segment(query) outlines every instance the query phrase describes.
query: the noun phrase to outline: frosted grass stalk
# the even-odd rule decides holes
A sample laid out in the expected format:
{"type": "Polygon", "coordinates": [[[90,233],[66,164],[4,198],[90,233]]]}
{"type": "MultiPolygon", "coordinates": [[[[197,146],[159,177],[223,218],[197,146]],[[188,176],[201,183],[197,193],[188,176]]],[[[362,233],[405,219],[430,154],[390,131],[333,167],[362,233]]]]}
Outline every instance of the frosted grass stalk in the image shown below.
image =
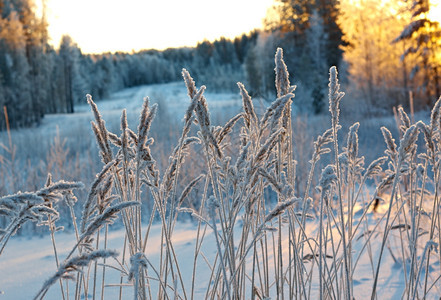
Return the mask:
{"type": "Polygon", "coordinates": [[[418,125],[414,124],[407,129],[403,137],[400,141],[400,146],[398,149],[398,160],[395,166],[395,176],[393,182],[385,224],[385,227],[377,265],[376,268],[371,298],[373,300],[375,299],[379,273],[380,271],[382,257],[384,249],[390,229],[389,223],[391,214],[392,208],[393,203],[396,196],[396,189],[400,179],[401,166],[405,159],[407,159],[409,155],[416,146],[415,144],[418,137],[418,125]]]}
{"type": "Polygon", "coordinates": [[[342,186],[341,188],[342,182],[341,171],[339,161],[337,130],[339,122],[339,118],[340,110],[339,106],[341,100],[345,94],[340,91],[340,86],[337,75],[337,70],[335,66],[330,68],[329,87],[329,110],[331,113],[331,121],[333,132],[333,137],[336,171],[338,179],[337,182],[340,222],[341,229],[340,229],[343,247],[344,269],[343,274],[345,282],[345,295],[348,300],[352,299],[352,288],[350,272],[350,256],[352,254],[347,252],[347,243],[345,229],[344,213],[343,209],[342,186]]]}
{"type": "Polygon", "coordinates": [[[71,272],[77,272],[81,266],[82,267],[89,265],[90,262],[101,258],[115,257],[117,256],[117,252],[109,250],[99,250],[71,258],[62,263],[55,274],[46,281],[43,286],[37,294],[34,299],[43,299],[43,298],[49,289],[58,279],[62,278],[69,279],[73,279],[71,272]]]}

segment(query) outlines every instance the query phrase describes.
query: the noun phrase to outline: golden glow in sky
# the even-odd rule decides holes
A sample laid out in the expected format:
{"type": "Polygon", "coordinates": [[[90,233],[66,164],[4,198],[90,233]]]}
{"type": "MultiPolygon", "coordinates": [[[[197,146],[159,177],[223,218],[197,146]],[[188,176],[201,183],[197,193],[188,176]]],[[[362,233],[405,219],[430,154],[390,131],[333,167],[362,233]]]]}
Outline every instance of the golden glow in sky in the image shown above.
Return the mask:
{"type": "Polygon", "coordinates": [[[441,23],[441,1],[437,0],[431,0],[430,3],[430,10],[428,14],[428,18],[433,21],[437,21],[437,22],[441,23]]]}
{"type": "Polygon", "coordinates": [[[213,40],[222,36],[231,38],[250,31],[255,28],[260,28],[267,10],[272,4],[274,0],[123,0],[46,0],[46,12],[52,44],[58,47],[62,34],[68,34],[77,43],[84,53],[95,53],[121,51],[128,51],[154,48],[163,49],[170,47],[195,46],[197,42],[205,39],[213,40]]]}

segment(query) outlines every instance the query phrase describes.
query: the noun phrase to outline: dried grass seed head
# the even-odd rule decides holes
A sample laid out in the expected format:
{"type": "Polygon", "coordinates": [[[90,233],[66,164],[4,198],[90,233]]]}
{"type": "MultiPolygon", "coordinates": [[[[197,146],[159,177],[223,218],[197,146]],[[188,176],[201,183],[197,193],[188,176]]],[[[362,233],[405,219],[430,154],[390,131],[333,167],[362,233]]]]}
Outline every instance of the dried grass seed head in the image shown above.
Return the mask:
{"type": "Polygon", "coordinates": [[[86,95],[86,96],[88,104],[89,104],[91,108],[94,115],[94,117],[98,125],[100,123],[102,119],[101,114],[100,114],[98,109],[97,106],[93,100],[91,95],[89,94],[86,95]]]}
{"type": "Polygon", "coordinates": [[[259,168],[258,170],[258,174],[265,178],[278,194],[282,193],[282,189],[281,187],[274,176],[268,172],[263,168],[259,168]]]}
{"type": "Polygon", "coordinates": [[[80,182],[67,182],[63,180],[57,181],[59,182],[54,183],[47,187],[43,188],[36,192],[38,196],[39,196],[43,197],[48,196],[52,193],[58,193],[70,191],[76,189],[80,189],[84,188],[84,184],[80,182]]]}
{"type": "Polygon", "coordinates": [[[130,262],[131,266],[129,272],[128,279],[129,281],[133,280],[137,281],[139,277],[139,273],[140,269],[147,269],[148,265],[148,262],[146,257],[144,253],[140,252],[136,253],[130,257],[130,262]]]}
{"type": "Polygon", "coordinates": [[[91,95],[89,94],[85,96],[87,97],[87,101],[91,107],[93,113],[95,118],[96,123],[92,123],[92,128],[95,134],[99,146],[102,151],[102,155],[104,163],[107,163],[112,160],[112,152],[109,143],[108,132],[105,126],[105,122],[101,116],[96,105],[92,99],[91,95]]]}
{"type": "Polygon", "coordinates": [[[168,195],[172,189],[173,187],[173,183],[176,175],[178,164],[179,163],[177,158],[173,158],[170,164],[165,173],[163,178],[161,187],[161,191],[164,195],[168,195]]]}
{"type": "Polygon", "coordinates": [[[395,142],[395,138],[394,140],[391,133],[386,127],[382,126],[381,129],[386,145],[388,149],[384,152],[387,154],[393,159],[394,159],[397,153],[397,146],[395,142]]]}
{"type": "Polygon", "coordinates": [[[236,174],[239,174],[246,162],[248,157],[249,149],[251,146],[251,141],[249,141],[245,146],[241,145],[240,153],[239,156],[236,161],[235,166],[236,174]]]}
{"type": "Polygon", "coordinates": [[[277,143],[277,138],[282,134],[285,132],[284,128],[280,128],[270,136],[267,140],[264,145],[261,146],[257,153],[255,157],[255,161],[254,161],[256,165],[260,164],[264,159],[267,154],[269,154],[274,147],[277,143]]]}
{"type": "Polygon", "coordinates": [[[144,99],[142,108],[139,121],[138,130],[138,137],[140,133],[142,129],[142,128],[146,122],[147,117],[149,112],[149,97],[145,97],[144,99]]]}
{"type": "Polygon", "coordinates": [[[125,159],[128,159],[128,151],[129,143],[127,129],[128,129],[127,116],[126,110],[125,108],[122,112],[121,119],[121,139],[120,137],[121,142],[121,146],[123,155],[125,159]]]}
{"type": "Polygon", "coordinates": [[[360,123],[356,121],[349,129],[347,144],[347,146],[348,158],[353,159],[355,159],[358,155],[358,133],[357,133],[360,123]]]}
{"type": "Polygon", "coordinates": [[[214,137],[212,129],[210,125],[210,118],[205,98],[201,97],[195,109],[200,128],[200,131],[204,140],[204,142],[213,147],[215,152],[219,158],[222,158],[223,156],[222,152],[215,137],[214,137]]]}
{"type": "Polygon", "coordinates": [[[189,98],[192,99],[196,93],[197,91],[196,87],[195,82],[188,71],[184,68],[183,70],[182,68],[182,75],[184,79],[185,84],[187,88],[189,98]]]}
{"type": "Polygon", "coordinates": [[[116,218],[116,214],[126,208],[133,206],[138,206],[141,204],[136,201],[129,201],[116,204],[105,209],[101,214],[96,216],[89,224],[81,235],[80,240],[82,240],[87,237],[92,235],[94,233],[105,224],[112,224],[114,219],[116,218]]]}
{"type": "Polygon", "coordinates": [[[58,220],[59,218],[59,212],[54,209],[45,205],[38,205],[32,207],[24,212],[23,217],[24,217],[34,222],[37,222],[37,226],[48,225],[49,225],[49,221],[45,221],[45,216],[48,220],[50,215],[52,223],[58,220]]]}
{"type": "Polygon", "coordinates": [[[92,213],[95,202],[96,196],[100,190],[99,187],[105,180],[109,171],[116,163],[115,161],[111,161],[103,167],[103,169],[97,174],[95,179],[91,186],[87,199],[84,203],[82,212],[81,227],[81,232],[85,231],[85,227],[89,217],[92,213]]]}
{"type": "Polygon", "coordinates": [[[387,161],[387,157],[385,156],[378,158],[371,163],[368,167],[365,173],[366,178],[369,178],[376,175],[380,174],[382,171],[382,170],[381,166],[387,161]]]}
{"type": "Polygon", "coordinates": [[[108,132],[108,137],[111,143],[117,146],[121,146],[122,145],[122,141],[121,140],[117,135],[110,132],[108,132]]]}
{"type": "Polygon", "coordinates": [[[432,107],[431,116],[430,129],[433,133],[434,132],[438,129],[439,129],[440,118],[441,100],[441,95],[436,102],[433,108],[432,107]]]}
{"type": "Polygon", "coordinates": [[[18,193],[11,195],[5,196],[0,198],[0,206],[13,207],[14,207],[18,204],[21,204],[28,203],[31,205],[37,205],[45,201],[44,200],[41,196],[39,196],[35,193],[27,192],[23,193],[19,192],[18,193]]]}
{"type": "Polygon", "coordinates": [[[107,148],[106,150],[105,142],[100,133],[100,130],[98,126],[95,122],[91,121],[92,130],[94,133],[98,147],[99,147],[103,163],[107,164],[109,162],[108,159],[107,148]]]}
{"type": "Polygon", "coordinates": [[[140,122],[144,120],[144,123],[140,123],[138,129],[138,156],[141,151],[147,140],[149,131],[154,118],[155,118],[158,105],[157,106],[157,103],[153,104],[150,111],[147,110],[146,116],[141,115],[140,122]]]}
{"type": "Polygon", "coordinates": [[[296,198],[292,198],[288,200],[287,201],[278,203],[276,207],[266,216],[262,224],[264,224],[270,221],[281,214],[287,209],[295,203],[301,200],[302,199],[296,198]]]}
{"type": "Polygon", "coordinates": [[[319,183],[319,185],[321,188],[322,193],[325,193],[331,190],[331,189],[337,182],[338,178],[336,174],[336,170],[334,165],[330,164],[325,167],[322,171],[319,183]]]}
{"type": "Polygon", "coordinates": [[[329,101],[329,110],[331,113],[333,126],[337,125],[339,121],[339,115],[340,111],[339,106],[341,100],[345,94],[344,92],[340,92],[340,85],[338,79],[338,75],[337,68],[333,65],[330,69],[329,84],[328,83],[329,89],[329,95],[328,93],[329,101]]]}
{"type": "Polygon", "coordinates": [[[258,125],[258,119],[254,109],[254,104],[253,106],[252,100],[247,91],[242,83],[238,82],[237,84],[240,90],[240,93],[242,97],[242,101],[244,110],[247,115],[250,122],[254,122],[255,125],[258,125]]]}
{"type": "Polygon", "coordinates": [[[400,105],[398,108],[399,115],[401,124],[400,128],[402,132],[405,132],[411,125],[411,121],[407,114],[404,110],[402,106],[400,105]]]}
{"type": "Polygon", "coordinates": [[[201,179],[205,178],[205,174],[201,174],[196,178],[191,181],[183,191],[180,196],[178,202],[180,207],[181,204],[182,206],[182,204],[185,199],[190,193],[194,187],[201,179]]]}
{"type": "Polygon", "coordinates": [[[412,152],[413,148],[416,147],[416,143],[418,138],[419,132],[418,127],[422,126],[417,124],[422,121],[419,121],[418,123],[411,126],[406,130],[403,137],[400,141],[400,146],[398,150],[399,154],[399,157],[400,155],[402,159],[404,159],[406,155],[412,152]]]}
{"type": "Polygon", "coordinates": [[[430,157],[432,157],[435,152],[435,146],[433,137],[434,133],[431,129],[432,129],[432,122],[430,126],[428,125],[426,125],[422,122],[420,122],[416,124],[418,124],[418,128],[423,134],[427,149],[430,157]]]}
{"type": "Polygon", "coordinates": [[[260,122],[261,126],[261,131],[263,131],[271,117],[273,118],[272,121],[272,126],[279,121],[280,116],[281,117],[282,113],[284,110],[287,102],[292,99],[295,95],[291,93],[289,93],[285,95],[276,99],[267,109],[262,117],[262,118],[260,122]]]}
{"type": "Polygon", "coordinates": [[[51,173],[48,173],[45,185],[47,187],[51,185],[52,183],[52,177],[51,173]]]}
{"type": "Polygon", "coordinates": [[[88,253],[84,253],[78,256],[71,258],[60,265],[56,273],[43,284],[43,286],[34,299],[36,299],[46,291],[57,281],[60,279],[72,279],[76,278],[70,273],[80,271],[81,267],[88,266],[90,262],[102,258],[117,257],[118,253],[113,250],[98,250],[88,253]]]}
{"type": "Polygon", "coordinates": [[[230,119],[220,131],[217,135],[217,143],[220,144],[221,144],[224,139],[228,134],[232,132],[234,125],[245,115],[242,113],[240,113],[230,119]]]}
{"type": "Polygon", "coordinates": [[[275,57],[275,83],[277,91],[277,97],[280,97],[289,93],[290,83],[289,78],[289,74],[287,68],[287,67],[283,59],[283,51],[281,48],[277,48],[276,54],[275,57]]]}
{"type": "Polygon", "coordinates": [[[184,121],[187,127],[188,126],[193,122],[193,112],[203,96],[203,94],[206,89],[205,85],[201,86],[198,92],[191,98],[190,97],[191,101],[190,104],[187,109],[184,117],[184,121]]]}

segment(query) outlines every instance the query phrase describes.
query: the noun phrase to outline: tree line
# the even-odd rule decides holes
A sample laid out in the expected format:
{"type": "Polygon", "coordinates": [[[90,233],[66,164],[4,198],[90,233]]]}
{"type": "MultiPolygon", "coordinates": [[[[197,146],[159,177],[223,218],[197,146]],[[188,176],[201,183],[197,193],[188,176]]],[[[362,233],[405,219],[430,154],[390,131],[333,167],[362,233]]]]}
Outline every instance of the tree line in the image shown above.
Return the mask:
{"type": "MultiPolygon", "coordinates": [[[[221,38],[214,41],[201,41],[194,47],[167,49],[163,51],[146,50],[135,53],[105,53],[97,55],[83,54],[79,46],[68,36],[63,37],[57,50],[50,46],[45,16],[36,16],[33,0],[0,0],[0,107],[6,107],[11,127],[28,126],[39,123],[46,113],[72,113],[76,103],[84,101],[87,93],[92,94],[95,99],[104,98],[116,90],[144,84],[161,83],[179,80],[182,68],[188,69],[198,82],[205,84],[215,90],[237,90],[236,82],[245,80],[251,95],[266,98],[274,97],[274,77],[269,70],[273,68],[272,57],[277,46],[284,48],[286,64],[293,74],[291,81],[301,88],[296,91],[296,110],[311,113],[320,113],[328,109],[325,102],[329,66],[337,66],[351,88],[353,97],[368,109],[389,111],[394,106],[407,104],[410,92],[418,108],[429,107],[441,92],[440,68],[441,64],[441,31],[438,22],[428,19],[427,14],[430,10],[430,0],[405,1],[401,0],[384,1],[380,0],[357,1],[343,0],[275,0],[273,7],[268,11],[263,28],[232,39],[221,38]]],[[[6,127],[5,115],[0,113],[0,130],[6,127]]]]}
{"type": "MultiPolygon", "coordinates": [[[[161,83],[180,80],[182,67],[189,69],[196,78],[213,89],[222,90],[235,88],[235,82],[243,79],[244,72],[242,67],[249,48],[256,39],[257,32],[242,36],[232,40],[221,38],[213,42],[203,41],[193,48],[175,48],[162,51],[154,50],[146,50],[135,53],[106,53],[95,55],[83,54],[79,46],[68,36],[63,36],[57,50],[48,43],[47,23],[44,16],[36,16],[33,0],[0,0],[0,108],[6,108],[10,128],[23,127],[39,124],[46,113],[72,113],[76,104],[85,101],[85,95],[89,93],[96,99],[104,98],[113,92],[123,88],[146,84],[161,83]]],[[[5,129],[7,121],[2,109],[0,116],[0,129],[5,129]]]]}

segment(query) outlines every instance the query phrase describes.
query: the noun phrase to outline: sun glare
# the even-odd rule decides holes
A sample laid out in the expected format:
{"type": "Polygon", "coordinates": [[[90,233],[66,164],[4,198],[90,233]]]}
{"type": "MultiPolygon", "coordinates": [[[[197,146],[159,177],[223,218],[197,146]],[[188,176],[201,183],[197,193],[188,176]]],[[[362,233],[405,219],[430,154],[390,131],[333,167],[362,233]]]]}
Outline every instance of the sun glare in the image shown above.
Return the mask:
{"type": "Polygon", "coordinates": [[[438,1],[433,0],[431,1],[430,2],[430,10],[428,14],[428,18],[432,21],[435,21],[441,23],[441,1],[437,0],[438,1]]]}
{"type": "Polygon", "coordinates": [[[48,18],[49,30],[53,45],[57,47],[62,35],[69,34],[85,53],[96,53],[110,51],[136,51],[149,48],[164,49],[170,47],[193,46],[205,39],[212,40],[222,37],[233,38],[261,26],[267,10],[272,4],[274,0],[226,0],[222,1],[208,0],[174,0],[164,1],[142,0],[127,0],[123,2],[116,0],[47,0],[47,8],[46,13],[48,18]]]}

